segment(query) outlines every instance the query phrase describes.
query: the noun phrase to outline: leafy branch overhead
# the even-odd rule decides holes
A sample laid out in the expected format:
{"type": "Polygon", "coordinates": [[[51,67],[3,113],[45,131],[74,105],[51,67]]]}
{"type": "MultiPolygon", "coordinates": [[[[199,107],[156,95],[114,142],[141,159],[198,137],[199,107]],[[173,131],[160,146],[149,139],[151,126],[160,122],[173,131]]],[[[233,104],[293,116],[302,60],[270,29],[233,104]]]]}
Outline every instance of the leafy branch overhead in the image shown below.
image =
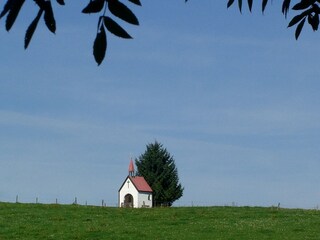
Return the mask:
{"type": "MultiPolygon", "coordinates": [[[[39,8],[39,10],[35,18],[31,23],[28,28],[26,32],[25,39],[25,48],[27,48],[30,42],[35,31],[39,21],[43,14],[44,21],[47,27],[53,34],[56,30],[56,25],[54,16],[52,8],[51,1],[41,0],[33,0],[39,8]]],[[[10,31],[25,1],[26,0],[8,0],[4,6],[3,10],[0,14],[0,19],[5,16],[7,16],[5,26],[7,31],[10,31]]],[[[57,4],[63,5],[65,4],[63,0],[57,0],[57,4]]]]}
{"type": "MultiPolygon", "coordinates": [[[[287,27],[291,27],[296,25],[295,38],[298,39],[302,30],[307,19],[308,23],[314,31],[317,31],[319,26],[319,20],[320,8],[319,6],[320,0],[301,0],[296,2],[292,8],[292,10],[299,11],[299,14],[292,18],[287,27]]],[[[283,0],[282,7],[282,12],[286,18],[291,4],[291,0],[283,0]]],[[[264,12],[269,1],[270,0],[262,0],[262,12],[264,12]]],[[[251,12],[253,4],[253,0],[247,0],[248,7],[250,12],[251,12]]],[[[228,0],[227,5],[228,8],[234,4],[236,0],[228,0]]],[[[243,2],[242,0],[238,0],[239,11],[242,12],[242,8],[243,2]]]]}
{"type": "MultiPolygon", "coordinates": [[[[115,21],[110,17],[106,15],[106,10],[108,9],[110,13],[128,23],[135,25],[139,25],[139,21],[131,10],[124,4],[117,0],[90,0],[89,4],[81,11],[86,14],[97,13],[103,11],[103,13],[100,17],[98,21],[97,33],[96,37],[94,41],[93,50],[93,54],[96,62],[100,65],[104,59],[107,47],[107,40],[106,29],[110,32],[119,37],[127,39],[133,38],[115,21]]],[[[128,0],[137,5],[141,5],[140,0],[128,0]]]]}
{"type": "MultiPolygon", "coordinates": [[[[133,38],[110,16],[112,15],[128,23],[135,25],[139,25],[139,21],[132,11],[124,4],[118,0],[90,0],[86,7],[82,11],[82,13],[89,14],[102,12],[102,14],[99,18],[96,37],[93,46],[93,54],[96,61],[99,66],[104,59],[107,48],[107,37],[106,30],[118,37],[128,39],[133,38]],[[108,9],[108,15],[106,14],[108,9]]],[[[37,28],[39,22],[42,17],[49,31],[55,34],[56,28],[56,24],[51,2],[50,0],[34,0],[38,8],[38,11],[34,19],[26,30],[24,45],[25,49],[27,49],[37,28]]],[[[6,16],[5,27],[7,31],[10,31],[26,0],[7,0],[1,13],[0,14],[0,19],[6,16]]],[[[132,3],[141,6],[140,0],[127,0],[132,3]]],[[[64,0],[55,0],[60,5],[65,5],[64,0]]]]}
{"type": "MultiPolygon", "coordinates": [[[[98,21],[96,37],[93,44],[93,54],[96,62],[99,66],[104,60],[107,48],[107,32],[109,32],[120,38],[128,39],[132,38],[130,34],[115,21],[120,19],[130,24],[139,25],[139,21],[132,11],[123,3],[119,0],[89,0],[89,2],[81,12],[85,14],[100,13],[98,21]]],[[[317,31],[319,26],[320,0],[282,0],[282,13],[287,17],[291,5],[293,5],[292,10],[293,10],[299,13],[292,18],[288,25],[288,27],[296,26],[295,35],[297,40],[306,22],[310,25],[313,31],[317,31]]],[[[26,30],[24,42],[24,48],[27,49],[37,28],[39,22],[42,18],[46,26],[50,32],[55,33],[56,29],[56,24],[52,6],[52,2],[55,2],[60,5],[65,5],[64,0],[33,0],[38,8],[38,12],[26,30]]],[[[26,0],[7,0],[4,5],[3,9],[0,13],[0,19],[6,16],[5,27],[7,31],[10,31],[16,20],[26,0]]],[[[253,0],[226,0],[228,8],[237,3],[240,12],[242,12],[244,2],[246,2],[251,13],[253,5],[253,0]]],[[[267,0],[261,0],[261,6],[262,12],[264,12],[268,3],[273,1],[267,0]]],[[[140,0],[126,0],[134,4],[141,6],[140,0]]],[[[183,0],[187,2],[191,0],[183,0]]]]}

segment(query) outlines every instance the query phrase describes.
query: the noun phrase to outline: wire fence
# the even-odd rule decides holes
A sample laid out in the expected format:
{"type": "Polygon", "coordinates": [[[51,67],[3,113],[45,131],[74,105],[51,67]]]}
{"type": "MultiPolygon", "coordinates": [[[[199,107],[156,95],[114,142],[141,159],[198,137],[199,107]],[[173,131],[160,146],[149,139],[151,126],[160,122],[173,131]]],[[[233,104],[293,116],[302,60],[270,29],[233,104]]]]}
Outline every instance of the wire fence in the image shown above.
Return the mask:
{"type": "Polygon", "coordinates": [[[225,203],[197,201],[183,202],[178,201],[173,204],[174,207],[270,207],[276,209],[282,209],[280,208],[287,209],[305,209],[320,210],[320,204],[317,204],[303,207],[291,204],[277,202],[270,204],[261,205],[255,204],[240,204],[236,202],[233,201],[225,203]]]}
{"type": "MultiPolygon", "coordinates": [[[[51,200],[46,199],[46,200],[41,201],[39,197],[35,197],[33,201],[28,201],[23,199],[17,194],[14,201],[10,201],[8,202],[22,203],[45,204],[56,204],[67,205],[69,204],[74,205],[89,206],[112,207],[117,207],[120,205],[115,202],[108,202],[103,199],[99,201],[92,201],[90,202],[86,200],[81,199],[80,202],[78,197],[74,197],[73,199],[68,201],[55,198],[51,200]]],[[[238,202],[232,201],[227,203],[223,203],[204,201],[177,201],[173,203],[172,207],[270,207],[278,209],[285,208],[302,208],[298,206],[294,206],[287,204],[278,202],[273,204],[261,206],[257,205],[243,205],[236,203],[238,202]]],[[[311,209],[320,210],[320,204],[316,204],[315,206],[303,207],[303,209],[311,209]]]]}
{"type": "Polygon", "coordinates": [[[38,197],[35,197],[33,201],[27,200],[22,198],[18,195],[16,195],[15,200],[16,201],[8,201],[10,202],[21,203],[40,204],[55,204],[60,205],[58,204],[64,205],[68,205],[68,204],[72,205],[91,206],[111,207],[118,207],[118,203],[110,203],[106,201],[103,199],[100,200],[100,204],[99,201],[94,201],[88,202],[90,201],[84,200],[80,201],[78,197],[74,197],[73,199],[68,201],[59,199],[60,198],[55,198],[51,200],[45,199],[47,200],[42,200],[38,197]]]}

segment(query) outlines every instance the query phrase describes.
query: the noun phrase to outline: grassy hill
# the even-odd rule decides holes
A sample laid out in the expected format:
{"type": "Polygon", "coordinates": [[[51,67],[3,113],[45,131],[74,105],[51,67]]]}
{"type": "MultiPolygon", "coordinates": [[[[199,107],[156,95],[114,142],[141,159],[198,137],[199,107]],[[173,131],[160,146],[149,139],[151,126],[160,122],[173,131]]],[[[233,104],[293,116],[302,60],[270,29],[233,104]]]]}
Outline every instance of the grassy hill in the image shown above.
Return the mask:
{"type": "Polygon", "coordinates": [[[0,203],[0,239],[21,239],[25,240],[32,239],[91,239],[133,239],[137,240],[144,239],[215,239],[220,240],[227,239],[231,240],[240,239],[246,240],[251,239],[273,239],[289,240],[320,239],[320,211],[312,210],[266,208],[254,207],[203,207],[169,208],[139,209],[106,208],[89,206],[28,204],[0,203]]]}

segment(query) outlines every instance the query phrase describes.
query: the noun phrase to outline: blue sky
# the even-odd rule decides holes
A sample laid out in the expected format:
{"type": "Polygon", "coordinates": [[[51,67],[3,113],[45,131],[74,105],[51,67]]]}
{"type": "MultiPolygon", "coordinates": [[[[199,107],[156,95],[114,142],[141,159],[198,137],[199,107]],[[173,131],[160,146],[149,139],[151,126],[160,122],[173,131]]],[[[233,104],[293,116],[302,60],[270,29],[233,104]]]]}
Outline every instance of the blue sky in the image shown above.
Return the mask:
{"type": "Polygon", "coordinates": [[[143,8],[129,4],[140,20],[140,27],[121,23],[135,39],[123,40],[108,34],[108,56],[99,68],[92,57],[92,45],[95,34],[98,15],[85,15],[80,13],[85,4],[70,0],[65,7],[55,6],[57,29],[56,35],[48,33],[42,21],[27,51],[23,50],[24,32],[36,13],[33,3],[27,3],[11,32],[7,33],[4,28],[4,19],[0,23],[1,55],[0,66],[0,201],[14,201],[17,194],[22,202],[34,202],[37,196],[40,202],[51,203],[57,198],[63,203],[71,203],[76,196],[79,203],[100,204],[103,198],[109,206],[117,203],[117,191],[126,176],[130,157],[137,157],[144,152],[146,144],[156,141],[160,141],[174,157],[182,184],[185,188],[184,195],[176,205],[223,205],[228,204],[269,206],[279,204],[286,207],[315,208],[320,202],[319,182],[320,130],[320,90],[318,57],[320,50],[316,44],[319,40],[319,33],[314,33],[306,26],[299,41],[294,40],[294,29],[286,29],[288,22],[282,15],[280,3],[271,4],[263,16],[259,6],[255,6],[253,13],[249,14],[246,7],[241,15],[236,7],[226,10],[226,1],[203,0],[190,2],[166,0],[162,1],[142,1],[143,8]]]}

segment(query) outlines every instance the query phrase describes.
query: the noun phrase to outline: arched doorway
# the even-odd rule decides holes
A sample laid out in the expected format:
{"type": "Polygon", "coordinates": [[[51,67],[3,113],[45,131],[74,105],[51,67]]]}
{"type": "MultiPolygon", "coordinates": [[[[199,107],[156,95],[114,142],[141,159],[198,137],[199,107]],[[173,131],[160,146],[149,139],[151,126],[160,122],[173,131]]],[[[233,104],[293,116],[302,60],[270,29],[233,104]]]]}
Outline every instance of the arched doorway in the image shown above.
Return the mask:
{"type": "Polygon", "coordinates": [[[124,207],[133,207],[133,196],[131,194],[127,194],[126,196],[125,194],[124,201],[124,207]]]}

